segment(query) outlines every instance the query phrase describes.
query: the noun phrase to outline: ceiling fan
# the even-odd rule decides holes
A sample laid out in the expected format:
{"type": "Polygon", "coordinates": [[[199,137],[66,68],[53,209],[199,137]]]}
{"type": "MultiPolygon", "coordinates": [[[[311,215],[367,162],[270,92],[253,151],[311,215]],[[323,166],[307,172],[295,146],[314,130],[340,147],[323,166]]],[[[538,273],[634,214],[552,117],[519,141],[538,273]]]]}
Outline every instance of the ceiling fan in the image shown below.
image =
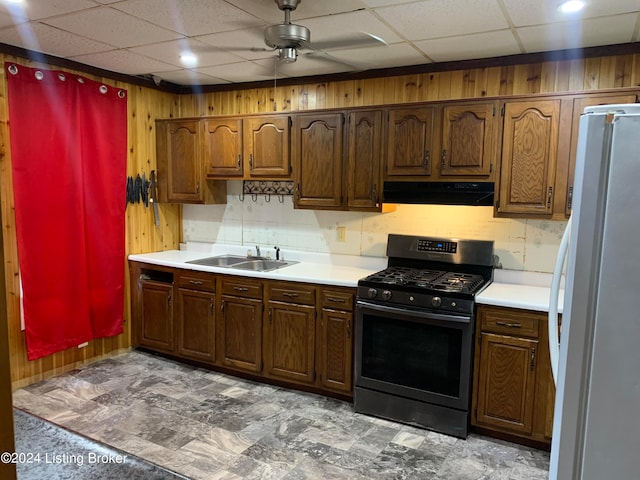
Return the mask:
{"type": "MultiPolygon", "coordinates": [[[[388,45],[382,39],[374,35],[363,32],[347,38],[315,43],[311,43],[311,32],[307,27],[291,23],[291,12],[297,8],[301,0],[273,0],[284,13],[284,23],[267,26],[264,31],[264,40],[269,49],[252,48],[253,51],[264,50],[278,50],[278,59],[285,63],[294,63],[298,57],[298,50],[305,49],[311,50],[311,53],[323,53],[327,50],[335,49],[359,48],[380,45],[388,45]]],[[[343,63],[342,61],[329,57],[318,55],[317,58],[343,63]]]]}

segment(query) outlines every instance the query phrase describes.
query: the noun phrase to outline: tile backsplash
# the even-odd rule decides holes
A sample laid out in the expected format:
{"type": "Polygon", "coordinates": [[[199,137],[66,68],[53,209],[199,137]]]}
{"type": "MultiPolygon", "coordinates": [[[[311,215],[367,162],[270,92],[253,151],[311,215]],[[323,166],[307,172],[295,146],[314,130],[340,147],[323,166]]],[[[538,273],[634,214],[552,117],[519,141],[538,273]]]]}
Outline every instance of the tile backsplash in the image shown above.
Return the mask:
{"type": "Polygon", "coordinates": [[[495,250],[504,269],[552,272],[560,240],[567,222],[500,218],[494,218],[492,207],[443,206],[439,205],[398,205],[395,212],[385,214],[294,209],[291,196],[272,196],[269,200],[263,195],[255,196],[247,195],[241,200],[242,182],[228,181],[228,203],[224,205],[183,205],[183,242],[196,241],[267,247],[279,246],[284,252],[288,249],[324,253],[375,256],[385,256],[387,233],[491,240],[495,241],[495,250]],[[344,227],[344,241],[339,241],[338,227],[344,227]]]}

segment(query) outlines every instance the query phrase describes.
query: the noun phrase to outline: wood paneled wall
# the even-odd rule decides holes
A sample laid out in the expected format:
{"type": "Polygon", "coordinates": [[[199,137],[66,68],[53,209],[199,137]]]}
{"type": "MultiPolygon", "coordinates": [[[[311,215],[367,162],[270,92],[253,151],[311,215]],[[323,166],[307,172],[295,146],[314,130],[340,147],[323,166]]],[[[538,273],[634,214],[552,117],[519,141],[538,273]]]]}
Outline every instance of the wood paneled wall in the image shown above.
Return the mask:
{"type": "MultiPolygon", "coordinates": [[[[20,328],[19,306],[18,263],[11,168],[11,158],[6,77],[4,67],[0,76],[0,174],[1,204],[3,223],[6,293],[9,334],[9,345],[12,385],[14,389],[72,369],[79,365],[128,349],[131,344],[128,275],[125,275],[127,284],[125,306],[125,331],[121,336],[93,340],[86,348],[74,348],[34,361],[27,361],[24,332],[20,328]]],[[[127,175],[135,176],[144,172],[148,178],[150,171],[156,169],[155,150],[155,119],[179,115],[179,100],[177,96],[146,88],[89,76],[80,72],[73,72],[116,87],[126,89],[128,93],[128,146],[127,175]]],[[[126,216],[126,253],[139,253],[178,248],[181,230],[180,207],[176,205],[160,205],[162,222],[160,228],[154,225],[152,208],[146,208],[141,204],[127,205],[126,216]]],[[[0,55],[3,67],[5,60],[27,66],[63,70],[56,67],[50,67],[14,57],[0,55]]],[[[42,248],[48,248],[44,238],[42,248]]],[[[33,132],[35,141],[39,132],[33,132]]]]}
{"type": "MultiPolygon", "coordinates": [[[[127,174],[133,176],[156,168],[154,119],[159,118],[291,111],[473,98],[613,89],[640,85],[640,54],[530,64],[482,68],[360,80],[315,83],[178,96],[146,88],[94,77],[91,78],[128,90],[129,153],[127,174]]],[[[33,362],[27,361],[24,334],[20,329],[18,286],[18,265],[12,183],[6,79],[4,69],[0,75],[0,179],[4,242],[6,292],[8,315],[12,387],[17,388],[69,370],[81,364],[130,348],[128,278],[125,318],[125,333],[117,337],[92,341],[83,349],[74,348],[33,362]]],[[[140,205],[127,206],[126,253],[140,253],[177,248],[181,233],[180,206],[162,204],[160,208],[162,221],[160,227],[155,227],[151,208],[140,205]]],[[[13,61],[20,65],[59,69],[8,56],[0,56],[2,61],[13,61]]]]}
{"type": "Polygon", "coordinates": [[[258,113],[277,111],[296,111],[316,109],[475,98],[613,89],[636,86],[640,83],[640,54],[631,54],[564,61],[470,69],[371,79],[320,83],[207,93],[202,95],[181,95],[180,100],[181,116],[197,116],[258,113]]]}

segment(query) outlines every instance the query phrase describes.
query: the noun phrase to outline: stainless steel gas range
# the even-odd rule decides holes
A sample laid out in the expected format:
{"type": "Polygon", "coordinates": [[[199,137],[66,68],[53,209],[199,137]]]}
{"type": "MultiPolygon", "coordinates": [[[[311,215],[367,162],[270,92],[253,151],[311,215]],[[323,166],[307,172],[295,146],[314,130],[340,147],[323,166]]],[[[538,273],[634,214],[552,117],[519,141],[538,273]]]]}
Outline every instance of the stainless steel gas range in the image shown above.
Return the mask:
{"type": "Polygon", "coordinates": [[[468,434],[472,369],[475,298],[493,279],[493,242],[389,234],[387,247],[388,268],[358,281],[356,324],[354,409],[359,412],[411,424],[462,438],[468,434]]]}

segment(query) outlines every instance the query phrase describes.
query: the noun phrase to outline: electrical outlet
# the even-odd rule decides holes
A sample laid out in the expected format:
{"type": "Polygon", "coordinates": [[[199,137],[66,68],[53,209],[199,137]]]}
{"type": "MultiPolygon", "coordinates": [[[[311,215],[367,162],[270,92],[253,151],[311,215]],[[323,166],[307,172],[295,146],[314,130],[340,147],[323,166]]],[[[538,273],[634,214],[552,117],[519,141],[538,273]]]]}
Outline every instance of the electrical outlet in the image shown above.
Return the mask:
{"type": "Polygon", "coordinates": [[[337,236],[337,241],[340,242],[345,242],[346,240],[346,227],[344,226],[339,226],[336,228],[337,236]]]}

